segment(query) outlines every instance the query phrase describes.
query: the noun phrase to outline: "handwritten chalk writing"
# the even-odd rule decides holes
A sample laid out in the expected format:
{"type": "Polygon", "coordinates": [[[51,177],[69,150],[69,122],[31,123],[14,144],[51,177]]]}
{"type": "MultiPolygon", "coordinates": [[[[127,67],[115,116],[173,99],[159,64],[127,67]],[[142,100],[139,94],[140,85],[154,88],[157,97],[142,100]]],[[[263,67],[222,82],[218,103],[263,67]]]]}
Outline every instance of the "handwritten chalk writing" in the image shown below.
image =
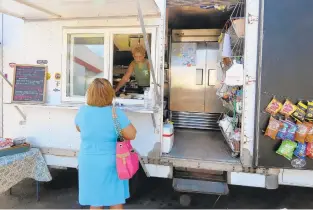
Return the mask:
{"type": "Polygon", "coordinates": [[[46,67],[44,66],[30,66],[16,65],[15,72],[14,84],[13,101],[18,102],[27,102],[31,101],[38,102],[43,102],[45,97],[45,92],[44,94],[45,89],[46,77],[46,67]]]}

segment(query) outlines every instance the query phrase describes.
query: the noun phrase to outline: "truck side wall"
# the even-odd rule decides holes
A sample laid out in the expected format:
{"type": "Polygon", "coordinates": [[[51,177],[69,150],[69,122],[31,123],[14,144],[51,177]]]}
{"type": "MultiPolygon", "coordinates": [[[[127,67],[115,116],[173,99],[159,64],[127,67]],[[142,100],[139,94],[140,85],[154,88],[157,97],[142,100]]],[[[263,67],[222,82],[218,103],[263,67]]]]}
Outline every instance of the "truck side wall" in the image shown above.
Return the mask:
{"type": "MultiPolygon", "coordinates": [[[[53,91],[56,85],[53,74],[62,72],[62,58],[63,28],[81,28],[130,27],[140,27],[138,19],[121,19],[60,21],[24,22],[18,19],[6,16],[8,25],[4,30],[5,37],[9,38],[4,47],[4,73],[8,75],[8,80],[13,81],[13,68],[9,68],[9,63],[13,62],[23,64],[36,64],[37,60],[48,60],[48,71],[51,75],[51,79],[47,81],[47,103],[54,104],[61,103],[61,91],[57,92],[53,91]]],[[[19,106],[27,117],[26,123],[21,123],[22,118],[12,104],[6,104],[11,102],[12,88],[6,84],[4,86],[4,118],[3,122],[4,136],[9,137],[25,136],[34,147],[61,149],[70,152],[64,156],[45,155],[48,165],[67,167],[77,167],[77,159],[72,151],[78,151],[80,144],[80,137],[74,126],[74,118],[76,114],[76,110],[64,108],[33,107],[19,106]]],[[[159,159],[161,151],[161,137],[163,117],[163,111],[155,115],[156,129],[154,128],[151,115],[130,112],[126,112],[129,118],[137,129],[137,137],[133,145],[143,158],[143,162],[148,163],[148,160],[152,160],[159,159]]],[[[155,69],[157,74],[158,82],[163,78],[164,30],[164,18],[144,18],[145,26],[157,26],[156,61],[155,69]]],[[[166,177],[171,177],[171,167],[148,164],[145,170],[149,176],[166,177]]],[[[160,0],[156,2],[160,8],[164,8],[165,15],[165,0],[160,0]]],[[[162,92],[164,88],[160,88],[162,92]]]]}
{"type": "Polygon", "coordinates": [[[242,124],[241,149],[241,155],[240,159],[244,167],[253,167],[254,137],[255,115],[255,109],[256,79],[257,66],[258,52],[258,37],[259,21],[258,23],[259,15],[259,8],[260,0],[246,0],[246,11],[245,32],[246,33],[245,40],[245,53],[244,61],[245,59],[244,70],[244,88],[243,97],[244,101],[243,106],[242,124]]]}

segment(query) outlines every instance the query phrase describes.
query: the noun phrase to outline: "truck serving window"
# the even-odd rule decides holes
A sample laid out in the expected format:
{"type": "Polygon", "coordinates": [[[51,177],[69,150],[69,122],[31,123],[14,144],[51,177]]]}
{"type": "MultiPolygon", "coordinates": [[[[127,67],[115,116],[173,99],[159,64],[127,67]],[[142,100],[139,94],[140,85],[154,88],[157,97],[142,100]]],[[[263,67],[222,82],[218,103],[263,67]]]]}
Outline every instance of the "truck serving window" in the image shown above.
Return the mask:
{"type": "Polygon", "coordinates": [[[66,94],[66,98],[76,99],[80,98],[84,98],[87,89],[90,83],[96,78],[101,78],[105,77],[105,71],[104,67],[105,65],[104,52],[105,48],[104,39],[104,34],[67,34],[66,65],[66,85],[62,86],[67,90],[63,90],[66,94]]]}
{"type": "MultiPolygon", "coordinates": [[[[152,74],[150,74],[150,66],[147,55],[144,38],[140,28],[112,28],[78,29],[63,29],[63,48],[62,71],[62,101],[73,102],[84,102],[87,89],[90,83],[96,78],[104,78],[108,79],[116,90],[117,97],[123,99],[136,99],[128,102],[132,104],[143,104],[144,91],[151,86],[152,81],[152,74]],[[133,70],[127,79],[124,78],[125,83],[120,81],[127,73],[129,66],[133,66],[133,70]],[[143,47],[136,50],[135,54],[133,49],[139,46],[143,47]],[[137,59],[142,54],[141,58],[137,59]]],[[[147,27],[147,33],[148,41],[150,45],[152,60],[155,64],[156,36],[156,29],[147,27]]],[[[149,88],[151,92],[154,88],[149,88]]],[[[123,103],[129,103],[125,101],[123,103]]]]}
{"type": "MultiPolygon", "coordinates": [[[[143,97],[144,88],[150,87],[150,77],[149,64],[146,51],[143,34],[113,34],[113,86],[118,89],[117,96],[121,98],[134,99],[138,99],[143,97]],[[124,83],[121,79],[127,77],[129,68],[131,68],[132,72],[128,79],[128,82],[124,83]]],[[[148,34],[149,45],[151,45],[151,34],[148,34]]]]}

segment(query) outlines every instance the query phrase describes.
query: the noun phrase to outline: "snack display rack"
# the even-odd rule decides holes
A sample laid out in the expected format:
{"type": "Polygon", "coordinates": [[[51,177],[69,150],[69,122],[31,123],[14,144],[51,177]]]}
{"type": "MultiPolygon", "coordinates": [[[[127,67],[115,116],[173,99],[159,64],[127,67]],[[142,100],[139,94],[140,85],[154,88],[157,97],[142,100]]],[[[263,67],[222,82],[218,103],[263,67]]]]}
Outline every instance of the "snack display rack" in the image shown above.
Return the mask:
{"type": "Polygon", "coordinates": [[[240,153],[240,141],[237,141],[232,139],[227,135],[221,125],[220,127],[221,133],[222,133],[224,137],[226,142],[230,148],[232,152],[232,154],[231,152],[232,157],[238,157],[238,156],[240,153]]]}
{"type": "Polygon", "coordinates": [[[219,40],[220,46],[220,69],[222,76],[221,84],[216,93],[222,101],[225,111],[220,117],[219,122],[220,129],[224,137],[232,152],[232,157],[237,157],[240,153],[240,144],[241,122],[242,92],[243,81],[244,45],[245,38],[244,35],[245,27],[244,29],[245,15],[245,0],[237,0],[237,3],[229,19],[226,23],[223,29],[219,40]],[[235,80],[229,78],[237,78],[235,80]]]}

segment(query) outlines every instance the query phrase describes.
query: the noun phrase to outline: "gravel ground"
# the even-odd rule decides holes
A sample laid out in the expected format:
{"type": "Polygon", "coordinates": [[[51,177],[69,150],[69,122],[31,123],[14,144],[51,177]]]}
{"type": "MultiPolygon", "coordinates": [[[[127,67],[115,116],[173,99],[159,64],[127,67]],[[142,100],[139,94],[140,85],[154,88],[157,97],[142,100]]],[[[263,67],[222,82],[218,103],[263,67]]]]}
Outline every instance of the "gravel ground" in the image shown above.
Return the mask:
{"type": "MultiPolygon", "coordinates": [[[[313,189],[309,188],[286,187],[284,186],[276,190],[269,190],[254,188],[230,186],[230,194],[227,196],[221,196],[214,206],[214,204],[218,197],[215,195],[203,195],[193,194],[191,206],[187,207],[193,209],[212,209],[210,208],[226,209],[230,208],[237,209],[265,209],[269,208],[274,209],[291,208],[304,209],[313,209],[313,201],[312,197],[313,189]]],[[[78,191],[77,184],[77,171],[57,171],[53,176],[53,182],[41,184],[41,190],[40,194],[41,198],[39,202],[36,201],[36,183],[32,180],[25,180],[13,188],[11,196],[7,193],[0,195],[0,208],[7,208],[42,209],[46,208],[61,209],[73,209],[80,208],[77,202],[77,195],[78,191]]],[[[170,180],[162,179],[154,179],[150,178],[147,182],[144,189],[139,192],[137,196],[133,198],[127,203],[126,208],[135,209],[181,209],[182,207],[179,203],[179,193],[173,191],[170,180]]]]}

